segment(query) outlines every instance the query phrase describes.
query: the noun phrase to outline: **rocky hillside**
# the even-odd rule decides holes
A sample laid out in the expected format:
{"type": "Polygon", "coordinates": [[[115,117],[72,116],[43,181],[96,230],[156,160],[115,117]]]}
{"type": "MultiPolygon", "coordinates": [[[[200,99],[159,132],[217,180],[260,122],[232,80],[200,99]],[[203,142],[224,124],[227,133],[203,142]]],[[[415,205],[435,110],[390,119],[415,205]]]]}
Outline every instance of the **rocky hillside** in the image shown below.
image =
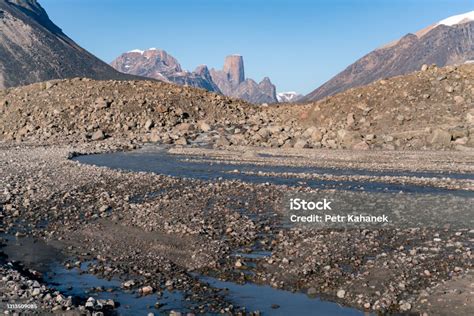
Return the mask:
{"type": "Polygon", "coordinates": [[[193,72],[184,71],[176,58],[175,58],[163,50],[152,48],[145,51],[138,50],[134,50],[123,54],[114,60],[111,64],[112,67],[123,73],[141,76],[161,80],[172,83],[205,89],[212,92],[221,93],[217,85],[213,82],[208,69],[205,65],[199,67],[193,72]]]}
{"type": "Polygon", "coordinates": [[[223,70],[208,69],[206,65],[198,66],[195,71],[191,72],[183,70],[177,59],[172,56],[163,50],[152,48],[144,51],[138,50],[134,50],[123,54],[114,60],[111,64],[115,69],[123,73],[142,76],[162,80],[167,82],[199,88],[237,98],[256,104],[269,103],[277,103],[276,88],[271,82],[269,78],[264,78],[259,84],[253,80],[245,78],[244,62],[242,56],[234,55],[227,57],[224,64],[223,70]]]}
{"type": "Polygon", "coordinates": [[[18,86],[46,80],[77,77],[79,76],[97,79],[131,79],[130,76],[123,75],[82,48],[64,34],[49,18],[45,11],[36,0],[9,0],[0,2],[0,88],[18,86]]]}
{"type": "Polygon", "coordinates": [[[0,141],[8,141],[44,143],[53,142],[95,142],[106,138],[125,139],[135,142],[157,142],[169,144],[208,144],[216,146],[252,146],[293,148],[324,148],[365,150],[372,149],[444,149],[471,150],[474,146],[474,65],[441,68],[424,66],[422,71],[409,75],[378,81],[368,86],[350,90],[316,103],[296,105],[255,106],[242,101],[188,87],[183,87],[162,82],[136,81],[95,81],[81,78],[41,83],[0,92],[0,141]]]}
{"type": "Polygon", "coordinates": [[[443,68],[424,65],[421,71],[408,75],[377,81],[367,86],[346,91],[313,104],[306,118],[310,125],[321,127],[324,135],[321,140],[323,146],[331,147],[360,148],[378,147],[386,149],[407,148],[456,148],[462,150],[474,146],[474,65],[450,66],[443,68]]]}
{"type": "Polygon", "coordinates": [[[366,85],[377,80],[410,73],[420,69],[423,64],[434,64],[440,67],[450,65],[461,64],[474,59],[474,29],[473,12],[468,14],[452,17],[424,29],[414,34],[409,34],[398,40],[373,51],[360,59],[323,85],[306,96],[305,100],[310,101],[319,100],[327,96],[341,92],[351,88],[366,85]]]}

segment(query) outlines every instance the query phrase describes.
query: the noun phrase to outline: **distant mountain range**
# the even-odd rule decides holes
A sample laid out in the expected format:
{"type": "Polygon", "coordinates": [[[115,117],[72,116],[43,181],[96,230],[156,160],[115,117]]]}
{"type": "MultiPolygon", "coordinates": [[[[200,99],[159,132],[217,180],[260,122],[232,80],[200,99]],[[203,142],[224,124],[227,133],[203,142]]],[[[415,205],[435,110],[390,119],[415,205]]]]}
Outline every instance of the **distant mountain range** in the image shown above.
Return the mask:
{"type": "Polygon", "coordinates": [[[61,29],[52,22],[45,11],[36,0],[1,0],[0,5],[0,89],[28,84],[47,80],[76,77],[88,77],[96,79],[133,79],[133,77],[120,73],[82,48],[63,33],[61,29]]]}
{"type": "Polygon", "coordinates": [[[118,80],[152,78],[177,84],[191,86],[245,100],[256,104],[286,102],[309,102],[342,92],[348,89],[369,84],[380,79],[407,74],[420,69],[424,64],[442,66],[474,62],[474,11],[468,13],[450,17],[413,34],[409,34],[396,41],[377,49],[363,57],[323,85],[304,97],[292,92],[284,92],[277,94],[275,86],[267,76],[260,83],[245,77],[243,56],[238,55],[227,56],[222,69],[210,69],[205,65],[201,65],[191,72],[183,70],[177,59],[160,49],[134,50],[123,54],[108,65],[81,47],[63,33],[61,29],[52,22],[45,11],[36,0],[0,0],[0,89],[54,79],[78,77],[88,77],[94,79],[120,79],[118,80]]]}
{"type": "Polygon", "coordinates": [[[420,69],[423,64],[435,64],[440,67],[455,64],[460,64],[474,60],[474,11],[451,17],[430,26],[414,34],[409,34],[396,41],[377,49],[358,60],[326,83],[309,94],[303,100],[312,101],[321,99],[327,96],[336,94],[351,88],[366,85],[377,80],[390,77],[407,74],[420,69]]]}
{"type": "Polygon", "coordinates": [[[112,62],[111,66],[122,73],[142,76],[166,81],[182,85],[186,85],[204,89],[229,96],[242,99],[256,104],[267,103],[277,103],[276,88],[266,76],[259,84],[251,79],[246,79],[245,76],[243,57],[239,55],[235,55],[227,56],[222,70],[209,69],[205,64],[198,67],[192,72],[184,71],[178,61],[164,50],[152,48],[147,50],[140,50],[136,49],[128,52],[121,55],[112,62]]]}

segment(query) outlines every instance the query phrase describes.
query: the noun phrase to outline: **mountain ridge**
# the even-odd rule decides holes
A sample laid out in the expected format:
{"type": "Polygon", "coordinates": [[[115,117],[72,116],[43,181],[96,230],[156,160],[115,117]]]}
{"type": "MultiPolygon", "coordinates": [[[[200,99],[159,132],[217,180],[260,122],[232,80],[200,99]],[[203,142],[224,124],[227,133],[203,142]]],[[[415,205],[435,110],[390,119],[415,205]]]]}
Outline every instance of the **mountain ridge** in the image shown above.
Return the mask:
{"type": "Polygon", "coordinates": [[[277,103],[276,88],[267,76],[259,83],[251,79],[245,77],[243,57],[237,54],[230,55],[226,57],[222,70],[212,68],[210,69],[205,65],[201,65],[191,72],[183,70],[177,59],[169,54],[164,50],[155,48],[151,48],[146,50],[134,49],[122,54],[111,62],[111,66],[122,73],[137,75],[153,78],[180,85],[185,85],[203,89],[228,96],[242,99],[249,102],[257,104],[268,103],[277,103]]]}
{"type": "Polygon", "coordinates": [[[425,64],[434,64],[440,67],[451,65],[460,64],[474,59],[474,21],[463,19],[451,25],[442,24],[449,22],[449,18],[415,33],[409,33],[398,40],[376,49],[359,59],[318,88],[305,96],[304,101],[315,101],[344,91],[352,88],[367,85],[377,80],[411,73],[421,68],[425,64]]]}
{"type": "Polygon", "coordinates": [[[77,77],[88,77],[94,79],[137,79],[137,77],[129,76],[120,73],[81,47],[71,39],[56,25],[50,19],[47,13],[36,0],[10,0],[0,2],[0,88],[8,88],[53,79],[61,79],[77,77]]]}

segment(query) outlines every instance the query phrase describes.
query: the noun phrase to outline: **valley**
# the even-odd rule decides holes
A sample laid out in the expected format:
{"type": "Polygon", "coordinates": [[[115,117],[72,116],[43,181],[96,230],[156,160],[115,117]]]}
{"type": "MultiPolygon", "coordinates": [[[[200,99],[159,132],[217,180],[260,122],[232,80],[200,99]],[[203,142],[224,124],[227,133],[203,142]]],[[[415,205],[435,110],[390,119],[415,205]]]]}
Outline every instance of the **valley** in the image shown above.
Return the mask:
{"type": "MultiPolygon", "coordinates": [[[[191,16],[172,2],[109,6],[95,22],[92,7],[104,4],[75,2],[74,15],[86,12],[89,20],[78,29],[69,24],[68,28],[82,34],[81,44],[91,37],[116,58],[109,65],[80,46],[53,23],[37,0],[0,0],[0,311],[6,315],[131,315],[347,315],[470,315],[474,309],[473,247],[474,157],[474,65],[473,12],[453,16],[373,50],[308,95],[279,91],[266,73],[280,73],[279,81],[302,84],[300,78],[288,79],[285,70],[306,63],[298,75],[320,71],[312,66],[337,67],[346,41],[335,48],[322,43],[335,35],[329,27],[316,43],[304,38],[305,53],[294,42],[307,26],[296,31],[289,22],[282,30],[280,16],[275,31],[266,24],[275,17],[249,19],[257,10],[245,11],[245,23],[231,17],[245,7],[242,3],[222,12],[222,3],[201,7],[192,2],[191,16]],[[173,43],[189,58],[182,63],[188,65],[198,58],[225,57],[223,66],[216,69],[201,64],[193,71],[185,71],[177,59],[162,49],[132,50],[122,54],[129,45],[141,47],[144,42],[173,43]],[[226,55],[236,47],[254,54],[248,63],[253,79],[246,76],[242,54],[226,55]],[[334,64],[317,59],[323,50],[333,52],[334,64]],[[320,206],[312,209],[298,208],[297,200],[320,206]],[[276,45],[270,55],[263,53],[270,43],[276,45]]],[[[51,4],[57,17],[70,12],[58,2],[51,4]]],[[[285,19],[293,19],[294,25],[317,20],[285,15],[285,19]]],[[[348,36],[347,28],[336,37],[348,36]]],[[[339,19],[337,28],[348,22],[339,19]]]]}

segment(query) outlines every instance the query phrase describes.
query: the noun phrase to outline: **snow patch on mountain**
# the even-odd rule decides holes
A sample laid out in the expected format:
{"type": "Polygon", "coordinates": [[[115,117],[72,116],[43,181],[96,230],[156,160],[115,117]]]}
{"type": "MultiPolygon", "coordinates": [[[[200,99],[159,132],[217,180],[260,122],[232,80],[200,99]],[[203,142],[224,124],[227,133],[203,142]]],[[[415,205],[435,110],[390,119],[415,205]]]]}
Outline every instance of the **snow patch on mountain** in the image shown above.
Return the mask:
{"type": "Polygon", "coordinates": [[[138,53],[143,54],[144,52],[144,51],[139,49],[135,49],[127,52],[130,53],[138,53]]]}
{"type": "Polygon", "coordinates": [[[466,13],[458,15],[452,16],[441,21],[437,24],[440,25],[453,26],[455,25],[469,22],[474,21],[474,11],[471,11],[466,13]]]}
{"type": "Polygon", "coordinates": [[[288,92],[283,92],[277,93],[277,98],[278,102],[283,103],[289,103],[296,102],[304,96],[294,91],[290,91],[288,92]]]}

